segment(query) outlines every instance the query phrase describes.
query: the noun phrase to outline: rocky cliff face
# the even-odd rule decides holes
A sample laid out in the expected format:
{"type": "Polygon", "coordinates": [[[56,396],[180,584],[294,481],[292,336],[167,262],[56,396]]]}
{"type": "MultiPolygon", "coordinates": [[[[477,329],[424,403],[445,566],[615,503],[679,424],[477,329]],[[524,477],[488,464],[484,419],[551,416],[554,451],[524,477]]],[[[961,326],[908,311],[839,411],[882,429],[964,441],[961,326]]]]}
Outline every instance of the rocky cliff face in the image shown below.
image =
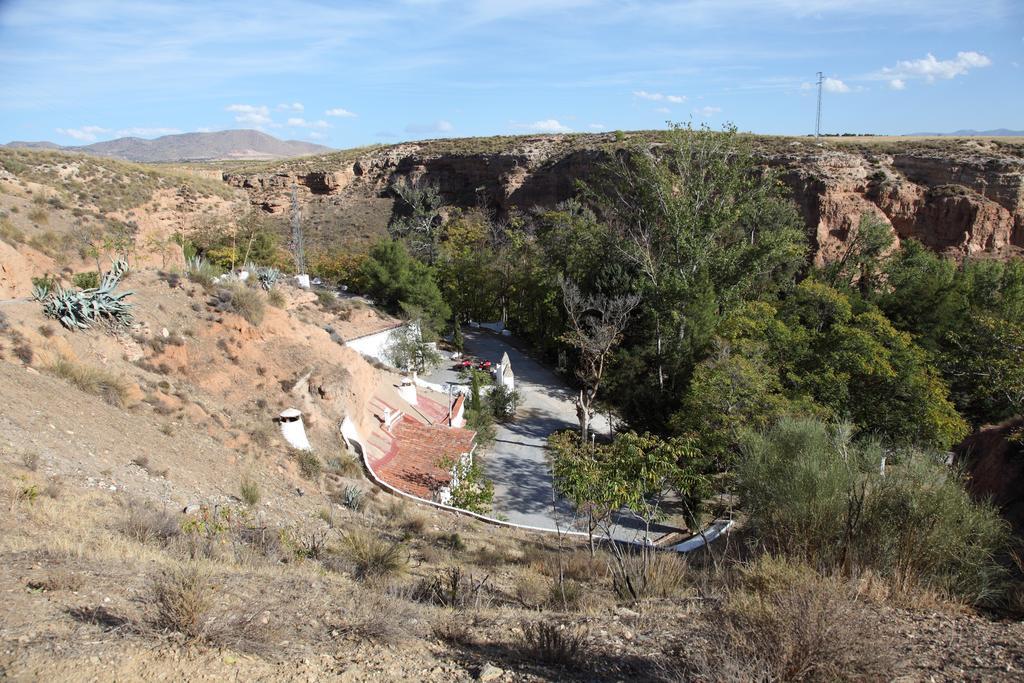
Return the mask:
{"type": "MultiPolygon", "coordinates": [[[[838,255],[863,215],[872,214],[890,225],[898,239],[914,237],[934,249],[960,257],[979,254],[1005,256],[1024,248],[1024,159],[1016,148],[983,141],[950,140],[938,143],[884,141],[858,144],[831,141],[818,145],[806,140],[770,138],[757,143],[765,165],[777,169],[803,215],[817,262],[825,262],[838,255]]],[[[545,136],[502,139],[497,150],[490,140],[411,143],[366,151],[319,157],[270,172],[235,172],[223,174],[226,183],[248,190],[252,202],[270,213],[286,212],[293,183],[300,187],[302,199],[326,230],[353,228],[365,238],[384,231],[393,210],[389,186],[401,177],[435,183],[448,203],[464,208],[485,205],[501,214],[536,207],[550,207],[574,194],[576,180],[588,178],[618,144],[611,135],[545,136]]]]}

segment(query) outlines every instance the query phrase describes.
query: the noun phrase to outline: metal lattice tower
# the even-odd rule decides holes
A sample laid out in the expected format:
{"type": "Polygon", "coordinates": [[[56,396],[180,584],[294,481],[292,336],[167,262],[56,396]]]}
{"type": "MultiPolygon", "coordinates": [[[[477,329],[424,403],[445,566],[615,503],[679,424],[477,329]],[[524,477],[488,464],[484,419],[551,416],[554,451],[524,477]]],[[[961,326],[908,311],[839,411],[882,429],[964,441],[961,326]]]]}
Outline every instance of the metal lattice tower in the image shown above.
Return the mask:
{"type": "Polygon", "coordinates": [[[818,89],[817,96],[817,109],[815,131],[815,140],[820,136],[821,110],[822,96],[823,76],[823,72],[817,72],[817,85],[818,89]]]}
{"type": "Polygon", "coordinates": [[[297,271],[300,275],[306,273],[306,268],[304,252],[304,237],[302,228],[301,211],[297,194],[297,184],[293,183],[291,194],[291,226],[292,230],[291,241],[291,247],[297,271]]]}

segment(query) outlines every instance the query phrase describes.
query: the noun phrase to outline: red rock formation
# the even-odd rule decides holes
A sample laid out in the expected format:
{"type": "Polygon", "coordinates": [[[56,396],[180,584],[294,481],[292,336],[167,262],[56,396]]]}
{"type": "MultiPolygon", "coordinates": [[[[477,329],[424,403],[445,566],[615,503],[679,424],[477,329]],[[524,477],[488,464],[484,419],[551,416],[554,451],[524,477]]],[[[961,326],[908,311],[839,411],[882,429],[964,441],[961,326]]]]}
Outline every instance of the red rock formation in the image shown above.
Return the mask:
{"type": "MultiPolygon", "coordinates": [[[[915,238],[932,248],[959,257],[979,254],[1001,256],[1024,249],[1024,159],[995,147],[983,149],[975,142],[949,141],[939,147],[900,143],[857,147],[833,143],[817,145],[805,140],[792,140],[781,148],[777,140],[763,140],[761,155],[766,165],[775,168],[789,188],[806,222],[816,261],[823,264],[836,256],[863,215],[873,215],[892,226],[897,239],[915,238]]],[[[458,151],[435,149],[430,142],[406,144],[371,150],[355,159],[343,154],[318,158],[319,167],[278,173],[224,174],[225,182],[249,190],[253,203],[272,213],[286,212],[288,191],[296,181],[303,189],[304,201],[317,201],[322,210],[349,216],[357,205],[364,230],[382,232],[392,212],[388,201],[366,202],[370,199],[391,199],[387,187],[398,177],[435,182],[448,203],[462,207],[478,206],[483,202],[500,213],[552,206],[574,194],[576,181],[590,176],[608,156],[614,138],[601,135],[510,138],[500,151],[474,151],[474,140],[464,141],[458,151]]]]}
{"type": "Polygon", "coordinates": [[[954,463],[964,467],[969,476],[967,484],[972,495],[979,500],[989,500],[1000,509],[1019,535],[1024,535],[1024,417],[1018,417],[996,426],[986,427],[968,438],[954,449],[954,463]]]}

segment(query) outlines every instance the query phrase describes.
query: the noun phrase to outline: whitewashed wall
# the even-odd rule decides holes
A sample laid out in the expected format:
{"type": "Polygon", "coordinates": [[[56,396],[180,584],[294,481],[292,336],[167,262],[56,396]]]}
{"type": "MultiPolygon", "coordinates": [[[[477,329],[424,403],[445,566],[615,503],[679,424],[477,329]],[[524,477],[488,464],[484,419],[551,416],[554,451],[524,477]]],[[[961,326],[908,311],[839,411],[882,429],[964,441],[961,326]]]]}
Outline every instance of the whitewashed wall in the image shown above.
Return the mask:
{"type": "Polygon", "coordinates": [[[361,337],[345,342],[346,346],[360,353],[385,363],[388,362],[385,356],[385,352],[388,347],[393,332],[395,328],[390,328],[383,331],[361,337]]]}

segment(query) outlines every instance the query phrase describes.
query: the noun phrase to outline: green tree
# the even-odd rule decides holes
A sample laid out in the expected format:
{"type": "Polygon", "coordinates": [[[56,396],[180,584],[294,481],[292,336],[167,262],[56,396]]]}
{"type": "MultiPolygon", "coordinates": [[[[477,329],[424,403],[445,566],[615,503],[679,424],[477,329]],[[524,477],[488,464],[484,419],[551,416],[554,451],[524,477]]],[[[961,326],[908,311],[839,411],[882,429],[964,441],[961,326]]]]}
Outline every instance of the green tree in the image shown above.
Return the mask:
{"type": "Polygon", "coordinates": [[[789,286],[805,261],[807,246],[802,222],[777,177],[754,156],[749,140],[730,126],[720,132],[676,124],[670,131],[668,144],[656,154],[642,147],[617,155],[586,193],[606,219],[614,236],[612,254],[629,266],[643,300],[637,326],[628,334],[622,351],[633,360],[622,367],[630,376],[617,378],[616,389],[632,386],[645,400],[634,401],[626,417],[658,428],[677,407],[694,365],[704,354],[718,316],[743,300],[770,295],[789,286]]]}
{"type": "Polygon", "coordinates": [[[857,227],[848,235],[841,253],[837,259],[825,267],[824,272],[825,277],[832,286],[848,288],[856,287],[863,296],[870,296],[881,288],[883,271],[883,258],[893,245],[895,238],[893,230],[889,225],[873,214],[863,214],[857,227]]]}
{"type": "MultiPolygon", "coordinates": [[[[548,443],[554,482],[557,490],[587,516],[592,548],[594,529],[601,528],[609,542],[616,512],[624,510],[644,525],[645,537],[649,538],[651,524],[663,516],[666,496],[673,491],[682,499],[684,513],[691,524],[699,519],[700,503],[710,490],[703,459],[690,440],[678,437],[666,439],[647,433],[641,435],[631,431],[621,434],[608,446],[589,444],[573,434],[555,434],[548,443]]],[[[640,549],[641,559],[639,572],[634,572],[625,550],[618,543],[608,543],[614,559],[613,568],[616,582],[624,593],[636,601],[646,594],[645,584],[650,580],[650,557],[654,550],[645,544],[640,549]]]]}
{"type": "Polygon", "coordinates": [[[492,508],[494,489],[493,482],[485,477],[477,459],[473,459],[467,462],[460,460],[456,462],[444,461],[441,466],[453,472],[455,483],[450,489],[451,497],[449,504],[455,507],[480,514],[489,514],[492,508]]]}
{"type": "Polygon", "coordinates": [[[373,247],[361,267],[362,275],[366,283],[366,293],[373,297],[378,304],[394,315],[412,307],[422,311],[425,323],[430,329],[435,329],[449,317],[450,311],[433,279],[431,268],[411,257],[403,244],[393,240],[382,240],[373,247]]]}

